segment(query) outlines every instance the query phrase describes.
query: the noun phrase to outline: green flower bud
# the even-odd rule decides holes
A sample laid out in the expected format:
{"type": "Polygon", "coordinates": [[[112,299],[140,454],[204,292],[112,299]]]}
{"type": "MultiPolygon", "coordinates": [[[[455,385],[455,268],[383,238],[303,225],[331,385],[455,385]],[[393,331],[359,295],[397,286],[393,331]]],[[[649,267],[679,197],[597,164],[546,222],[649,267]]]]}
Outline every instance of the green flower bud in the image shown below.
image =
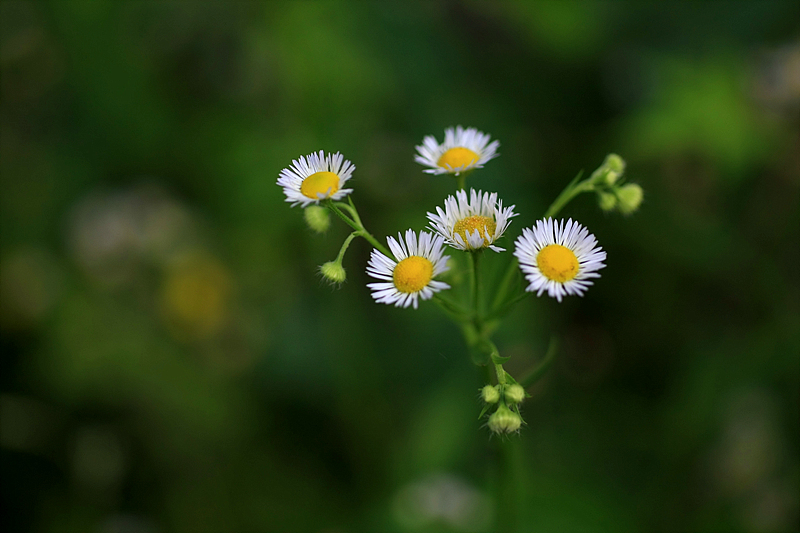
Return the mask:
{"type": "Polygon", "coordinates": [[[607,155],[607,156],[603,163],[591,176],[592,182],[597,185],[602,185],[611,186],[621,177],[624,172],[626,164],[622,158],[616,154],[612,154],[607,155]]]}
{"type": "Polygon", "coordinates": [[[505,395],[506,401],[512,404],[519,404],[525,399],[526,395],[524,388],[518,384],[513,384],[506,387],[505,390],[505,395]]]}
{"type": "Polygon", "coordinates": [[[617,200],[616,196],[612,193],[606,192],[598,192],[598,202],[599,206],[603,211],[608,212],[615,210],[617,206],[617,200]]]}
{"type": "Polygon", "coordinates": [[[318,233],[325,233],[328,229],[330,225],[330,216],[327,209],[323,207],[315,205],[310,205],[304,209],[304,218],[309,227],[314,231],[318,233]]]}
{"type": "Polygon", "coordinates": [[[500,394],[497,387],[490,385],[486,385],[481,391],[481,396],[484,401],[489,404],[497,403],[500,398],[500,394]]]}
{"type": "Polygon", "coordinates": [[[643,199],[643,189],[637,184],[633,183],[629,183],[618,189],[617,194],[619,204],[618,208],[621,213],[626,214],[630,214],[636,211],[639,207],[643,199]]]}
{"type": "Polygon", "coordinates": [[[522,424],[522,420],[520,416],[506,407],[504,404],[500,404],[497,410],[489,417],[488,426],[493,433],[510,433],[518,430],[522,424]]]}
{"type": "Polygon", "coordinates": [[[607,155],[603,165],[607,169],[620,175],[624,172],[626,164],[624,160],[617,154],[612,153],[607,155]]]}
{"type": "Polygon", "coordinates": [[[330,282],[336,284],[342,284],[346,279],[346,274],[345,270],[339,262],[330,261],[320,266],[319,270],[323,277],[330,282]]]}

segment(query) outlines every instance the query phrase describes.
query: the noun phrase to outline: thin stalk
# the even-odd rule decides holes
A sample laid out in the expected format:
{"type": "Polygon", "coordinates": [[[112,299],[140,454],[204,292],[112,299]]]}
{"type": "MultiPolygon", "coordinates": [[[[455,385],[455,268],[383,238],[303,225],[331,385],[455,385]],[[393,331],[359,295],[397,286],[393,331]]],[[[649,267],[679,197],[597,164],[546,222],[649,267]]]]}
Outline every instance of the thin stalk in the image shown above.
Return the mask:
{"type": "Polygon", "coordinates": [[[532,293],[525,291],[523,291],[503,304],[502,306],[494,310],[488,314],[485,318],[489,320],[503,317],[506,314],[519,302],[524,299],[531,295],[532,293]]]}
{"type": "Polygon", "coordinates": [[[361,226],[363,226],[357,211],[353,205],[342,202],[336,202],[332,204],[339,208],[346,210],[350,215],[355,223],[361,226]]]}
{"type": "Polygon", "coordinates": [[[392,253],[383,245],[374,238],[370,233],[364,229],[360,232],[360,236],[364,238],[377,249],[381,252],[388,257],[394,257],[392,253]]]}
{"type": "Polygon", "coordinates": [[[472,306],[475,314],[476,320],[481,320],[481,294],[482,286],[480,274],[480,258],[482,254],[481,251],[470,252],[471,257],[472,287],[472,306]]]}
{"type": "Polygon", "coordinates": [[[510,262],[496,291],[492,302],[491,309],[494,311],[498,309],[503,303],[509,290],[510,286],[514,279],[519,267],[517,258],[513,258],[510,262]]]}
{"type": "Polygon", "coordinates": [[[575,183],[580,176],[580,173],[579,176],[569,184],[565,188],[553,202],[545,213],[544,217],[545,219],[553,217],[576,196],[581,193],[590,191],[594,188],[590,177],[579,183],[575,183]]]}
{"type": "Polygon", "coordinates": [[[456,176],[457,184],[457,190],[463,190],[465,189],[466,179],[466,173],[462,173],[456,176]]]}
{"type": "Polygon", "coordinates": [[[475,304],[477,295],[477,275],[475,262],[474,258],[474,254],[470,253],[470,266],[469,270],[470,290],[470,304],[474,313],[476,314],[476,320],[477,318],[477,309],[475,304]]]}
{"type": "Polygon", "coordinates": [[[540,379],[544,375],[555,359],[557,353],[558,343],[557,337],[552,336],[547,351],[542,361],[527,374],[523,379],[519,380],[519,384],[525,388],[529,387],[540,379]]]}
{"type": "Polygon", "coordinates": [[[325,205],[340,218],[347,224],[359,232],[362,228],[352,219],[348,216],[343,213],[336,205],[329,201],[325,205]]]}
{"type": "Polygon", "coordinates": [[[354,231],[346,238],[340,250],[335,263],[341,264],[345,253],[350,244],[355,237],[359,236],[359,231],[354,231]]]}
{"type": "Polygon", "coordinates": [[[495,371],[499,385],[506,385],[506,373],[502,365],[503,364],[495,363],[495,371]]]}
{"type": "Polygon", "coordinates": [[[339,207],[342,203],[336,204],[329,202],[325,205],[347,224],[357,231],[359,236],[364,238],[377,249],[388,257],[393,257],[393,254],[363,227],[358,218],[357,212],[348,208],[348,210],[359,220],[353,220],[344,213],[343,213],[339,207]]]}
{"type": "Polygon", "coordinates": [[[525,472],[522,462],[522,457],[519,449],[520,439],[509,438],[511,439],[498,439],[499,484],[497,488],[496,503],[498,507],[496,531],[512,533],[519,530],[519,513],[523,500],[521,492],[523,487],[521,482],[525,472]]]}
{"type": "Polygon", "coordinates": [[[460,323],[467,323],[470,319],[470,314],[457,304],[435,293],[431,299],[441,308],[449,314],[460,323]]]}
{"type": "Polygon", "coordinates": [[[506,372],[500,362],[497,362],[497,360],[500,356],[499,351],[497,347],[490,339],[486,338],[484,342],[487,342],[491,348],[491,353],[490,357],[495,367],[495,371],[498,383],[498,384],[502,385],[506,385],[506,372]]]}

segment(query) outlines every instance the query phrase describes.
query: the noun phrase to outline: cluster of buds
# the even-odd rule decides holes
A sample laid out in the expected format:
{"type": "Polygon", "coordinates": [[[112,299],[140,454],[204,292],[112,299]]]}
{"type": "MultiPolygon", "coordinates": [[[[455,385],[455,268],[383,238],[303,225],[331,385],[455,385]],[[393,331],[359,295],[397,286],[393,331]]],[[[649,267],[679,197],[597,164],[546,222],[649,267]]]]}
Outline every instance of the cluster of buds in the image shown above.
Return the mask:
{"type": "Polygon", "coordinates": [[[633,214],[639,207],[643,199],[643,190],[637,183],[623,183],[623,176],[625,168],[625,161],[616,154],[609,154],[602,165],[591,175],[590,182],[597,194],[598,204],[601,209],[606,212],[618,211],[625,215],[633,214]]]}
{"type": "Polygon", "coordinates": [[[519,430],[523,422],[519,409],[521,402],[528,396],[523,387],[516,383],[505,383],[507,384],[487,385],[481,390],[481,396],[486,405],[484,413],[490,408],[496,405],[495,411],[489,416],[487,425],[493,433],[504,434],[515,432],[519,430]]]}

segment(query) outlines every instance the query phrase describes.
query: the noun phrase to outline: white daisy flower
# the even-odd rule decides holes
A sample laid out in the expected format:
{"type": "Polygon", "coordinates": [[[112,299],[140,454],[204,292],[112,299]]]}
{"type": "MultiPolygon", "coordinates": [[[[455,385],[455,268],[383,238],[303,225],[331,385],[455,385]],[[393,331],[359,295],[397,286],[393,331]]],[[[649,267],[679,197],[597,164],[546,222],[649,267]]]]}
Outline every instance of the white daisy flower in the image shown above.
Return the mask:
{"type": "Polygon", "coordinates": [[[351,178],[355,166],[349,161],[345,160],[340,153],[325,155],[323,150],[292,161],[292,166],[281,171],[277,184],[283,187],[287,202],[291,202],[293,206],[300,204],[304,207],[328,198],[339,200],[349,194],[353,189],[343,189],[345,182],[351,178]]]}
{"type": "Polygon", "coordinates": [[[516,240],[514,255],[518,258],[521,269],[530,285],[525,290],[529,292],[536,291],[538,297],[546,290],[550,297],[554,297],[560,302],[565,295],[581,295],[592,283],[588,278],[600,278],[599,270],[605,267],[606,252],[597,246],[597,240],[588,230],[572,220],[558,222],[550,218],[537,221],[534,227],[523,229],[523,234],[516,240]]]}
{"type": "Polygon", "coordinates": [[[498,201],[496,193],[485,193],[471,189],[469,199],[465,190],[458,190],[455,197],[450,195],[445,201],[445,209],[436,208],[437,214],[428,212],[428,218],[432,224],[430,228],[443,237],[447,244],[457,249],[466,251],[479,249],[487,247],[497,252],[505,250],[492,244],[500,238],[508,227],[511,218],[518,214],[513,212],[514,206],[503,208],[502,200],[498,201]]]}
{"type": "Polygon", "coordinates": [[[426,136],[423,140],[423,144],[416,147],[418,154],[414,157],[418,163],[430,167],[423,172],[439,175],[447,173],[456,175],[477,168],[482,168],[485,163],[498,156],[496,152],[500,143],[496,140],[489,144],[490,136],[473,128],[465,129],[461,126],[446,129],[444,143],[440,145],[433,136],[426,136]]]}
{"type": "Polygon", "coordinates": [[[368,287],[372,290],[372,297],[379,303],[393,304],[397,307],[407,307],[412,304],[416,310],[419,298],[425,300],[430,299],[434,293],[451,288],[448,284],[432,279],[440,274],[448,270],[447,262],[449,256],[442,256],[443,238],[424,231],[419,233],[419,239],[414,231],[410,229],[405,232],[405,241],[399,233],[398,240],[387,236],[387,243],[396,260],[388,257],[376,249],[372,250],[370,259],[366,271],[369,276],[384,281],[376,283],[369,283],[368,287]]]}

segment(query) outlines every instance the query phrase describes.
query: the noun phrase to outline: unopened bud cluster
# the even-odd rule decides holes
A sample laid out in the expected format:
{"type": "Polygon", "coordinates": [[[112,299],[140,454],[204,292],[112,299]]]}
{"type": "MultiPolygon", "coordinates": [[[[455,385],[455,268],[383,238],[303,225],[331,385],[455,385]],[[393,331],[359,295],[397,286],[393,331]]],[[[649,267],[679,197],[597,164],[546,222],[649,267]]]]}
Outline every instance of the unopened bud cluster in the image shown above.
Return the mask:
{"type": "Polygon", "coordinates": [[[623,183],[623,176],[626,164],[624,160],[616,154],[609,154],[603,163],[590,177],[593,188],[597,194],[598,205],[605,212],[618,211],[625,215],[631,214],[638,209],[643,199],[643,190],[637,183],[623,183]]]}
{"type": "Polygon", "coordinates": [[[519,405],[527,396],[523,387],[516,383],[510,384],[486,385],[481,391],[481,398],[489,405],[497,404],[497,409],[489,416],[487,424],[490,430],[495,433],[502,434],[510,433],[518,431],[523,423],[522,417],[519,412],[519,405]]]}

